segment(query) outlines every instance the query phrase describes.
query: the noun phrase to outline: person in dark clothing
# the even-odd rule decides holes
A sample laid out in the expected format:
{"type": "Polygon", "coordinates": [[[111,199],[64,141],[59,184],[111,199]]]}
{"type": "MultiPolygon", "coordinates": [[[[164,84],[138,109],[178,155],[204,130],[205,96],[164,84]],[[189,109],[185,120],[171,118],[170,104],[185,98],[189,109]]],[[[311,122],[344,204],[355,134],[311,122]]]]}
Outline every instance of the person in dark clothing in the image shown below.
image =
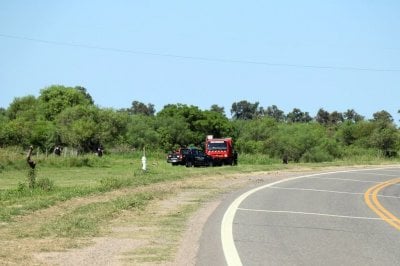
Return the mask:
{"type": "Polygon", "coordinates": [[[103,149],[100,145],[100,147],[98,147],[97,151],[97,155],[100,157],[104,156],[103,155],[103,149]]]}
{"type": "Polygon", "coordinates": [[[284,164],[288,164],[288,158],[287,154],[284,154],[283,157],[282,161],[283,163],[284,164]]]}
{"type": "Polygon", "coordinates": [[[61,154],[61,148],[58,146],[56,146],[54,150],[54,154],[58,156],[62,155],[61,154]]]}

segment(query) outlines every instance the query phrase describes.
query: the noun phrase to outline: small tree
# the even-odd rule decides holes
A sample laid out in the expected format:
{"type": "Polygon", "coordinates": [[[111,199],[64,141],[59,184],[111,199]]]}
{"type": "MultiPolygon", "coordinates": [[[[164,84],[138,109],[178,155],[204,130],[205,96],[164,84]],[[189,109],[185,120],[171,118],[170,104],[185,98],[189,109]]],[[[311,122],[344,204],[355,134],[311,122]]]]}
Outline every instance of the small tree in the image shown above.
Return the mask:
{"type": "Polygon", "coordinates": [[[32,154],[33,150],[33,146],[30,146],[30,148],[28,152],[27,157],[26,159],[28,164],[30,168],[28,174],[28,178],[29,188],[33,189],[35,187],[36,177],[35,166],[36,168],[36,162],[31,159],[32,154]]]}
{"type": "Polygon", "coordinates": [[[259,107],[259,102],[251,103],[245,100],[241,100],[243,101],[233,103],[231,109],[232,119],[237,119],[250,120],[264,115],[264,111],[263,108],[259,107]]]}

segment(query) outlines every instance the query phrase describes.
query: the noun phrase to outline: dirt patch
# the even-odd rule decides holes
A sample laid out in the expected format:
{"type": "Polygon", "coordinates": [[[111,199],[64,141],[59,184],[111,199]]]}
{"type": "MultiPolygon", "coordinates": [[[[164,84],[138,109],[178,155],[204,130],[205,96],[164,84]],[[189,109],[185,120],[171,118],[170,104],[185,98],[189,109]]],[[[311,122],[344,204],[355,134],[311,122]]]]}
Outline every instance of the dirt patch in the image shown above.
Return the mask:
{"type": "Polygon", "coordinates": [[[34,254],[37,260],[50,265],[59,265],[63,266],[70,265],[120,265],[120,254],[139,247],[144,244],[142,242],[134,239],[126,239],[111,237],[100,237],[94,239],[94,244],[90,246],[80,249],[75,249],[64,252],[54,252],[34,254]]]}

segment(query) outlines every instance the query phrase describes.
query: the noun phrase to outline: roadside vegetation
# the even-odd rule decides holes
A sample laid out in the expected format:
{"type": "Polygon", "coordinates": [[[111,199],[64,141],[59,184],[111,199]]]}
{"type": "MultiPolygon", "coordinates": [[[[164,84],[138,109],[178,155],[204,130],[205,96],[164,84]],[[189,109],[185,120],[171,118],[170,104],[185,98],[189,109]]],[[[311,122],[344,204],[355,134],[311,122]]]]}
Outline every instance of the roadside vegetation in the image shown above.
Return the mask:
{"type": "MultiPolygon", "coordinates": [[[[273,159],[287,158],[289,162],[327,162],[337,160],[345,160],[365,155],[375,157],[396,157],[399,149],[400,138],[399,131],[391,114],[384,110],[377,110],[371,119],[366,119],[353,109],[328,112],[322,108],[313,116],[297,108],[286,114],[274,105],[265,108],[245,100],[233,103],[230,112],[231,118],[227,117],[224,108],[214,104],[207,110],[179,103],[166,105],[158,112],[154,109],[154,105],[133,101],[131,107],[118,110],[98,107],[84,87],[67,87],[56,85],[42,89],[38,97],[30,95],[16,98],[7,109],[0,108],[0,147],[15,147],[26,149],[32,145],[36,153],[50,155],[56,147],[61,147],[63,155],[80,155],[94,152],[100,148],[107,153],[136,151],[145,149],[156,152],[167,152],[181,146],[193,145],[202,148],[207,134],[217,137],[232,137],[238,154],[261,154],[273,159]]],[[[4,162],[0,161],[0,171],[4,166],[4,162]]],[[[78,159],[78,163],[86,163],[78,159]]],[[[13,160],[9,163],[19,163],[13,160]]]]}
{"type": "Polygon", "coordinates": [[[340,166],[374,164],[394,164],[399,162],[400,134],[392,116],[384,110],[377,111],[369,121],[352,109],[343,112],[319,110],[315,117],[296,108],[287,115],[275,106],[264,108],[257,103],[243,101],[232,103],[231,118],[226,117],[224,108],[214,105],[208,110],[201,110],[197,107],[183,104],[168,104],[157,114],[153,105],[134,101],[130,108],[115,110],[96,106],[90,94],[82,87],[51,86],[42,90],[39,97],[27,96],[15,99],[7,109],[0,108],[0,233],[2,237],[0,244],[5,248],[0,251],[0,260],[8,264],[20,264],[27,261],[32,262],[32,252],[61,250],[86,244],[91,237],[110,234],[110,225],[126,216],[138,226],[156,228],[150,237],[135,231],[136,235],[144,238],[159,237],[162,241],[146,245],[131,254],[131,262],[148,262],[153,263],[170,260],[176,250],[177,240],[184,229],[188,217],[204,202],[229,188],[211,186],[199,181],[212,177],[227,178],[240,177],[257,172],[298,169],[311,169],[328,166],[340,166]],[[239,156],[238,166],[188,168],[166,164],[166,153],[180,146],[203,146],[206,135],[218,137],[232,137],[239,156]],[[184,188],[205,191],[167,215],[154,218],[148,211],[155,203],[171,197],[184,188]],[[26,159],[26,152],[33,145],[32,159],[36,162],[33,182],[26,159]],[[145,152],[147,159],[147,171],[142,171],[141,158],[145,152]],[[58,156],[52,151],[61,146],[62,151],[58,156]],[[97,152],[99,147],[102,151],[101,156],[97,152]],[[286,159],[288,164],[281,163],[286,159]]]}
{"type": "Polygon", "coordinates": [[[32,261],[32,253],[56,251],[74,247],[81,247],[89,244],[92,237],[109,235],[112,226],[121,226],[121,222],[115,222],[125,217],[125,223],[145,228],[134,233],[130,233],[134,238],[145,239],[147,244],[137,249],[129,251],[129,260],[133,263],[158,263],[172,261],[188,218],[201,204],[232,188],[212,185],[204,181],[209,178],[246,180],[248,175],[253,175],[257,172],[263,172],[283,170],[316,169],[322,167],[358,164],[389,164],[398,163],[398,159],[378,158],[374,156],[361,156],[351,161],[336,160],[324,163],[294,163],[284,164],[279,160],[263,155],[242,154],[239,166],[205,167],[189,168],[167,164],[164,153],[147,151],[149,165],[147,172],[141,169],[141,151],[119,154],[110,154],[99,157],[93,154],[61,157],[53,155],[35,154],[32,158],[37,161],[37,182],[35,188],[29,188],[27,179],[29,168],[26,164],[24,150],[13,149],[0,149],[3,167],[0,180],[0,232],[2,236],[1,244],[5,247],[0,253],[2,261],[16,264],[32,261]],[[196,195],[181,206],[164,215],[156,216],[150,206],[174,196],[181,190],[196,191],[196,195]],[[16,251],[17,246],[29,249],[16,251]]]}

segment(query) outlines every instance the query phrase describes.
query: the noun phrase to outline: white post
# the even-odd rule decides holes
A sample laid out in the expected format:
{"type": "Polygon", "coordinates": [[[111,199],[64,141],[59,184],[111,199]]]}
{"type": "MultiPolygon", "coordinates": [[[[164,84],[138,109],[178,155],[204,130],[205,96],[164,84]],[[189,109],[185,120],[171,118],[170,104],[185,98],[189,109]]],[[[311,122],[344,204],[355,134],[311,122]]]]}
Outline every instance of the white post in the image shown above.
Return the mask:
{"type": "Polygon", "coordinates": [[[147,160],[145,154],[145,148],[143,148],[143,155],[141,159],[142,163],[142,170],[145,171],[147,170],[147,160]]]}

